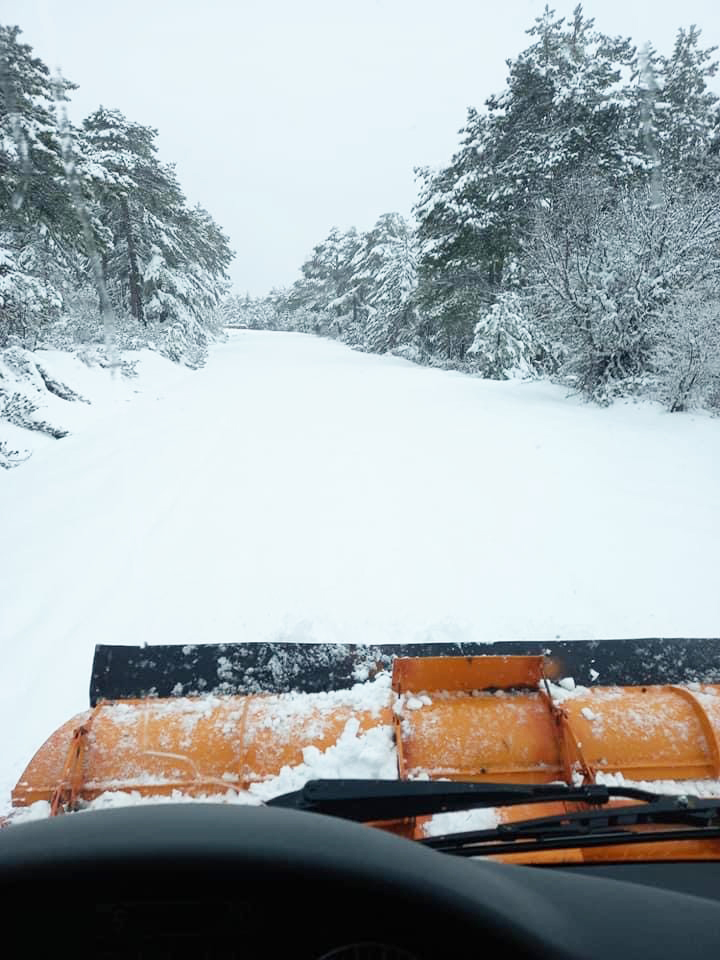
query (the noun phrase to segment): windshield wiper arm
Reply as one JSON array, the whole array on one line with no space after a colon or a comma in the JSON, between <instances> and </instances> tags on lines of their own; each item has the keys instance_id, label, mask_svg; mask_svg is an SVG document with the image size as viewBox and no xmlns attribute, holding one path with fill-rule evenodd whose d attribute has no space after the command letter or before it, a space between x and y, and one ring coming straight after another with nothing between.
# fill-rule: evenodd
<instances>
[{"instance_id":1,"label":"windshield wiper arm","mask_svg":"<svg viewBox=\"0 0 720 960\"><path fill-rule=\"evenodd\" d=\"M657 798L640 806L625 806L608 809L573 812L547 817L502 824L490 829L456 833L419 840L422 844L444 852L467 856L476 856L578 847L720 837L720 799L707 800L691 796L671 795ZM639 832L631 828L644 825L675 825L682 825L683 829Z\"/></svg>"},{"instance_id":2,"label":"windshield wiper arm","mask_svg":"<svg viewBox=\"0 0 720 960\"><path fill-rule=\"evenodd\" d=\"M657 800L658 794L636 788L589 785L576 787L561 783L523 785L515 784L438 781L338 780L316 780L307 782L302 789L267 800L267 805L321 813L361 822L391 820L454 811L546 802L580 802L595 805L607 804L612 797L623 797L651 802Z\"/></svg>"},{"instance_id":3,"label":"windshield wiper arm","mask_svg":"<svg viewBox=\"0 0 720 960\"><path fill-rule=\"evenodd\" d=\"M614 797L642 800L644 804L581 811L499 825L494 828L426 838L417 842L443 852L470 857L576 847L601 846L720 837L720 799L705 800L694 796L658 794L637 788L590 785L576 787L560 783L530 785L466 782L363 780L310 780L302 789L268 800L267 805L327 814L361 822L380 821L455 811L549 802L578 802L601 808ZM636 831L638 825L680 825L681 829L654 831Z\"/></svg>"}]
</instances>

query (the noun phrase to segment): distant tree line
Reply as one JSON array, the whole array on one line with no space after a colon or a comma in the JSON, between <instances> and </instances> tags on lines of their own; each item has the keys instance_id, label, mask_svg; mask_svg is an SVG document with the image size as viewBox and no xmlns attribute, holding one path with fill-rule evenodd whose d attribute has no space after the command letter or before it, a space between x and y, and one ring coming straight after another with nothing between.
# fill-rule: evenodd
<instances>
[{"instance_id":1,"label":"distant tree line","mask_svg":"<svg viewBox=\"0 0 720 960\"><path fill-rule=\"evenodd\" d=\"M230 289L226 272L233 256L227 238L204 208L188 206L172 165L161 162L157 155L157 130L128 120L120 111L100 107L77 127L66 120L63 104L76 86L65 80L52 78L46 65L19 38L20 28L0 26L0 346L34 347L39 344L71 345L79 341L102 341L105 323L112 317L122 345L146 343L157 346L171 358L192 364L201 362L207 335L220 321L217 306Z\"/></svg>"},{"instance_id":2,"label":"distant tree line","mask_svg":"<svg viewBox=\"0 0 720 960\"><path fill-rule=\"evenodd\" d=\"M528 32L532 44L509 64L505 90L487 100L482 110L470 108L457 152L443 170L417 170L420 188L412 225L397 214L387 214L367 233L334 231L314 249L295 285L258 301L233 297L224 304L226 316L253 326L300 330L334 336L362 350L397 352L421 362L476 371L488 378L549 375L598 402L633 393L656 397L676 412L697 405L720 408L720 101L707 84L716 73L715 48L703 49L698 28L680 29L670 56L600 33L579 5L567 21L547 8Z\"/></svg>"}]
</instances>

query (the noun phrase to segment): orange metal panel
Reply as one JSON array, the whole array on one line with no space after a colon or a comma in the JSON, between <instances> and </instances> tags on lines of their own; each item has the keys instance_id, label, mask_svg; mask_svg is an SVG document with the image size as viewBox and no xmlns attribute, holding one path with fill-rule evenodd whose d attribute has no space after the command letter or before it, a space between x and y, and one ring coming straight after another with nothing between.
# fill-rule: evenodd
<instances>
[{"instance_id":1,"label":"orange metal panel","mask_svg":"<svg viewBox=\"0 0 720 960\"><path fill-rule=\"evenodd\" d=\"M456 780L519 782L545 782L562 778L562 765L552 717L541 693L477 694L450 693L432 697L431 703L411 710L407 705L400 708L396 727L401 743L400 778L426 773L432 778L446 778Z\"/></svg>"},{"instance_id":2,"label":"orange metal panel","mask_svg":"<svg viewBox=\"0 0 720 960\"><path fill-rule=\"evenodd\" d=\"M711 733L720 729L720 711L716 708L711 715L677 687L649 686L650 687L592 688L563 703L589 765L596 770L611 772L621 771L627 779L642 780L667 779L710 779L717 776L716 746ZM706 700L720 701L720 687L707 687Z\"/></svg>"},{"instance_id":3,"label":"orange metal panel","mask_svg":"<svg viewBox=\"0 0 720 960\"><path fill-rule=\"evenodd\" d=\"M176 790L192 795L215 794L248 787L250 783L279 774L283 766L302 763L304 747L314 746L321 751L336 743L349 721L357 722L359 734L374 726L393 723L389 704L379 711L355 711L349 706L323 703L321 695L298 704L280 696L156 699L108 703L98 706L86 740L81 779L74 777L75 794L82 800L89 800L108 790L132 790L144 795L167 795ZM56 788L67 780L66 761L74 730L89 717L85 713L61 727L39 750L20 779L11 797L14 806L23 806L39 800L50 800Z\"/></svg>"},{"instance_id":4,"label":"orange metal panel","mask_svg":"<svg viewBox=\"0 0 720 960\"><path fill-rule=\"evenodd\" d=\"M37 751L20 778L11 794L13 806L26 806L40 799L50 801L54 791L61 782L74 730L86 722L93 713L89 710L72 718L55 731Z\"/></svg>"},{"instance_id":5,"label":"orange metal panel","mask_svg":"<svg viewBox=\"0 0 720 960\"><path fill-rule=\"evenodd\" d=\"M690 840L652 842L623 845L615 845L540 851L512 854L493 855L486 858L502 862L529 865L542 865L584 863L615 863L639 861L715 861L720 859L720 839Z\"/></svg>"},{"instance_id":6,"label":"orange metal panel","mask_svg":"<svg viewBox=\"0 0 720 960\"><path fill-rule=\"evenodd\" d=\"M416 692L485 690L489 688L506 689L527 687L536 688L543 674L544 658L540 656L499 656L398 658L393 662L392 688L398 693Z\"/></svg>"},{"instance_id":7,"label":"orange metal panel","mask_svg":"<svg viewBox=\"0 0 720 960\"><path fill-rule=\"evenodd\" d=\"M677 780L711 779L717 776L717 740L720 729L720 687L708 685L689 698L684 689L666 686L595 688L577 692L554 711L544 695L538 692L493 694L438 693L428 696L429 703L407 697L395 712L401 778L426 773L431 777L512 782L544 782L569 778L573 772L609 772L622 772L627 779L642 780L672 779ZM562 714L564 728L558 727L557 714Z\"/></svg>"},{"instance_id":8,"label":"orange metal panel","mask_svg":"<svg viewBox=\"0 0 720 960\"><path fill-rule=\"evenodd\" d=\"M693 707L707 744L712 760L714 778L720 778L720 745L717 731L703 702L712 703L714 698L710 697L706 694L697 695L688 688L678 686L673 688L677 695L681 696ZM718 710L714 710L713 715L717 714Z\"/></svg>"}]
</instances>

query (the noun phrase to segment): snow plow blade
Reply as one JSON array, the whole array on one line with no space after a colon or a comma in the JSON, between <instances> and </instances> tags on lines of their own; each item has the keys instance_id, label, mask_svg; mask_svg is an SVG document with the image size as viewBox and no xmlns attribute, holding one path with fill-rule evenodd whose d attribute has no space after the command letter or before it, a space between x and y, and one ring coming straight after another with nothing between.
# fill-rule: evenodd
<instances>
[{"instance_id":1,"label":"snow plow blade","mask_svg":"<svg viewBox=\"0 0 720 960\"><path fill-rule=\"evenodd\" d=\"M720 640L660 640L649 640L384 647L273 644L178 647L97 647L93 673L90 710L64 724L37 752L11 794L15 807L47 800L53 814L78 808L109 791L133 792L146 797L231 795L250 790L293 768L350 743L363 751L366 736L394 751L393 770L384 776L523 783L594 781L597 773L621 774L629 779L717 780L720 776Z\"/></svg>"}]
</instances>

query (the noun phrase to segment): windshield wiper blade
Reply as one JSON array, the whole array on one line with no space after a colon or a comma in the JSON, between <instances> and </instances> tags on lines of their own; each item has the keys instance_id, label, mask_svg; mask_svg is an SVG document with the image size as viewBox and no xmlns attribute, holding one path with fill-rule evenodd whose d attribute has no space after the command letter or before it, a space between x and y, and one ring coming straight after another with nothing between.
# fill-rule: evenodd
<instances>
[{"instance_id":1,"label":"windshield wiper blade","mask_svg":"<svg viewBox=\"0 0 720 960\"><path fill-rule=\"evenodd\" d=\"M455 811L547 802L580 802L595 805L607 804L612 797L623 797L651 802L657 799L657 794L636 788L589 785L575 787L562 783L538 784L515 784L439 781L341 780L316 780L307 782L302 789L267 800L268 805L326 814L360 822L380 821Z\"/></svg>"},{"instance_id":2,"label":"windshield wiper blade","mask_svg":"<svg viewBox=\"0 0 720 960\"><path fill-rule=\"evenodd\" d=\"M483 856L504 853L518 853L541 850L634 843L642 843L715 837L720 837L720 799L707 800L693 796L671 795L659 797L639 806L625 806L608 809L572 812L553 816L502 824L490 829L462 832L426 838L418 842L437 850L465 856ZM632 829L641 825L682 825L682 830L640 831Z\"/></svg>"}]
</instances>

